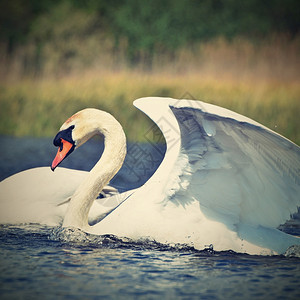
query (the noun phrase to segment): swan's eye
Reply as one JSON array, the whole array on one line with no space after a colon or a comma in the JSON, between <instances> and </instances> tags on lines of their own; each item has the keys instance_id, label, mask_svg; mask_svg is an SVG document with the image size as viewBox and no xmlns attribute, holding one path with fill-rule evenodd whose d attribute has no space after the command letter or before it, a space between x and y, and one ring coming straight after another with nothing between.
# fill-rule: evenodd
<instances>
[{"instance_id":1,"label":"swan's eye","mask_svg":"<svg viewBox=\"0 0 300 300\"><path fill-rule=\"evenodd\" d=\"M53 143L55 146L60 148L60 151L62 151L63 147L62 139L71 143L74 145L75 144L72 138L72 131L75 127L75 125L73 125L68 128L59 132L58 132L53 141Z\"/></svg>"},{"instance_id":2,"label":"swan's eye","mask_svg":"<svg viewBox=\"0 0 300 300\"><path fill-rule=\"evenodd\" d=\"M59 151L61 152L63 149L63 144L61 140L60 138L60 140L61 142L59 146Z\"/></svg>"}]
</instances>

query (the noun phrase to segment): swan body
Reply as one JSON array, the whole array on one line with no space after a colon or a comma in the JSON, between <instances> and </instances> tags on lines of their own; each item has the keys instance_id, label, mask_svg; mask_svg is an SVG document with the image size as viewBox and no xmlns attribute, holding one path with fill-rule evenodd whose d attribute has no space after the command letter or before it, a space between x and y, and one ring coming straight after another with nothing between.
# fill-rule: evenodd
<instances>
[{"instance_id":1,"label":"swan body","mask_svg":"<svg viewBox=\"0 0 300 300\"><path fill-rule=\"evenodd\" d=\"M268 254L283 253L291 245L300 244L300 238L280 232L277 227L290 218L291 214L295 213L300 205L300 150L298 146L255 121L223 108L197 101L153 97L137 99L133 104L148 115L158 126L163 133L167 144L167 150L163 161L151 178L140 188L107 198L108 207L99 210L96 225L89 225L88 215L92 212L98 194L120 168L126 155L126 143L125 136L120 124L109 114L93 109L86 109L74 115L63 124L53 143L60 148L52 165L53 171L65 157L95 134L102 134L105 138L105 149L99 161L89 173L75 176L72 188L60 197L60 201L71 196L67 209L53 215L64 214L63 227L76 227L93 234L112 234L134 238L148 237L163 243L186 243L200 249L212 244L215 250L231 250L253 254ZM55 195L48 195L53 200ZM60 206L56 210L62 210Z\"/></svg>"},{"instance_id":2,"label":"swan body","mask_svg":"<svg viewBox=\"0 0 300 300\"><path fill-rule=\"evenodd\" d=\"M62 222L70 199L79 185L87 176L89 172L58 167L54 173L47 167L40 167L23 171L7 178L0 183L0 224L33 223L37 223L52 226L59 226ZM112 196L118 194L117 190L107 185L102 192L103 197L94 201L89 214L89 222L92 223L100 216L106 214L118 204L117 199L114 202Z\"/></svg>"}]
</instances>

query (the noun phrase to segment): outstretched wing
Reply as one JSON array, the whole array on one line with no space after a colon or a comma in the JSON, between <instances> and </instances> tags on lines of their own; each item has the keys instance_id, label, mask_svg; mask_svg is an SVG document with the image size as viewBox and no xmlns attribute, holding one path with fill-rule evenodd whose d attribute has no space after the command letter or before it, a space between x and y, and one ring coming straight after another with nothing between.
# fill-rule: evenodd
<instances>
[{"instance_id":1,"label":"outstretched wing","mask_svg":"<svg viewBox=\"0 0 300 300\"><path fill-rule=\"evenodd\" d=\"M138 99L137 105L155 121L162 130L167 141L167 150L165 160L170 160L170 152L174 151L170 175L173 173L165 189L166 196L164 203L171 201L176 204L184 206L193 201L198 201L202 212L209 218L222 222L235 231L238 225L243 224L275 228L289 219L291 214L295 213L300 205L300 148L295 144L258 123L250 119L228 110L199 101L167 99L158 98ZM151 107L151 100L154 107L156 101L167 103L178 124L175 124L171 117L164 112L159 115Z\"/></svg>"},{"instance_id":2,"label":"outstretched wing","mask_svg":"<svg viewBox=\"0 0 300 300\"><path fill-rule=\"evenodd\" d=\"M299 147L289 141L259 125L219 115L199 109L186 107L177 108L172 106L171 108L179 124L181 137L181 151L180 156L187 160L185 167L181 175L181 181L189 181L186 191L189 197L180 197L182 189L178 190L170 200L178 201L182 204L190 198L196 199L199 203L203 212L210 217L218 220L223 219L225 223L234 225L241 223L275 228L289 219L291 214L297 212L297 206L300 206L300 152Z\"/></svg>"}]
</instances>

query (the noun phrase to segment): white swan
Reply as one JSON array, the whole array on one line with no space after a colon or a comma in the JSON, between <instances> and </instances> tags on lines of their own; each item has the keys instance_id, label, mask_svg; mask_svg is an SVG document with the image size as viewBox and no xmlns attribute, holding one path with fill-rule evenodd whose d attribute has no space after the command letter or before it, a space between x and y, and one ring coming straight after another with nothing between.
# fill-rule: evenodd
<instances>
[{"instance_id":1,"label":"white swan","mask_svg":"<svg viewBox=\"0 0 300 300\"><path fill-rule=\"evenodd\" d=\"M64 123L54 142L60 149L52 165L53 169L70 153L93 135L99 133L105 135L105 150L100 160L78 187L71 199L62 226L73 226L94 234L113 234L132 238L149 237L164 243L187 243L201 250L212 243L215 250L231 250L253 254L264 254L283 253L289 246L300 243L300 239L275 229L285 222L300 204L300 151L298 146L261 125L245 117L225 109L198 101L156 98L142 98L135 101L134 105L147 114L161 128L167 143L167 151L163 161L153 176L140 188L108 198L109 207L99 219L101 221L91 227L88 223L88 213L102 187L107 184L119 169L123 162L126 153L125 136L119 123L110 115L104 112L90 109L84 110L76 114Z\"/></svg>"}]
</instances>

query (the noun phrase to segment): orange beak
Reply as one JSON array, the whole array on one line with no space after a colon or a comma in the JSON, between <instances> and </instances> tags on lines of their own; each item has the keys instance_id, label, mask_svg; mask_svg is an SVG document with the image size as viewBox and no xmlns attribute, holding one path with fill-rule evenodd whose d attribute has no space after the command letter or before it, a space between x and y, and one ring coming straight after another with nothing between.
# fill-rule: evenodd
<instances>
[{"instance_id":1,"label":"orange beak","mask_svg":"<svg viewBox=\"0 0 300 300\"><path fill-rule=\"evenodd\" d=\"M57 166L65 159L67 155L71 153L74 149L74 145L71 143L63 139L61 139L61 144L55 157L53 161L51 166L51 170L54 171Z\"/></svg>"}]
</instances>

